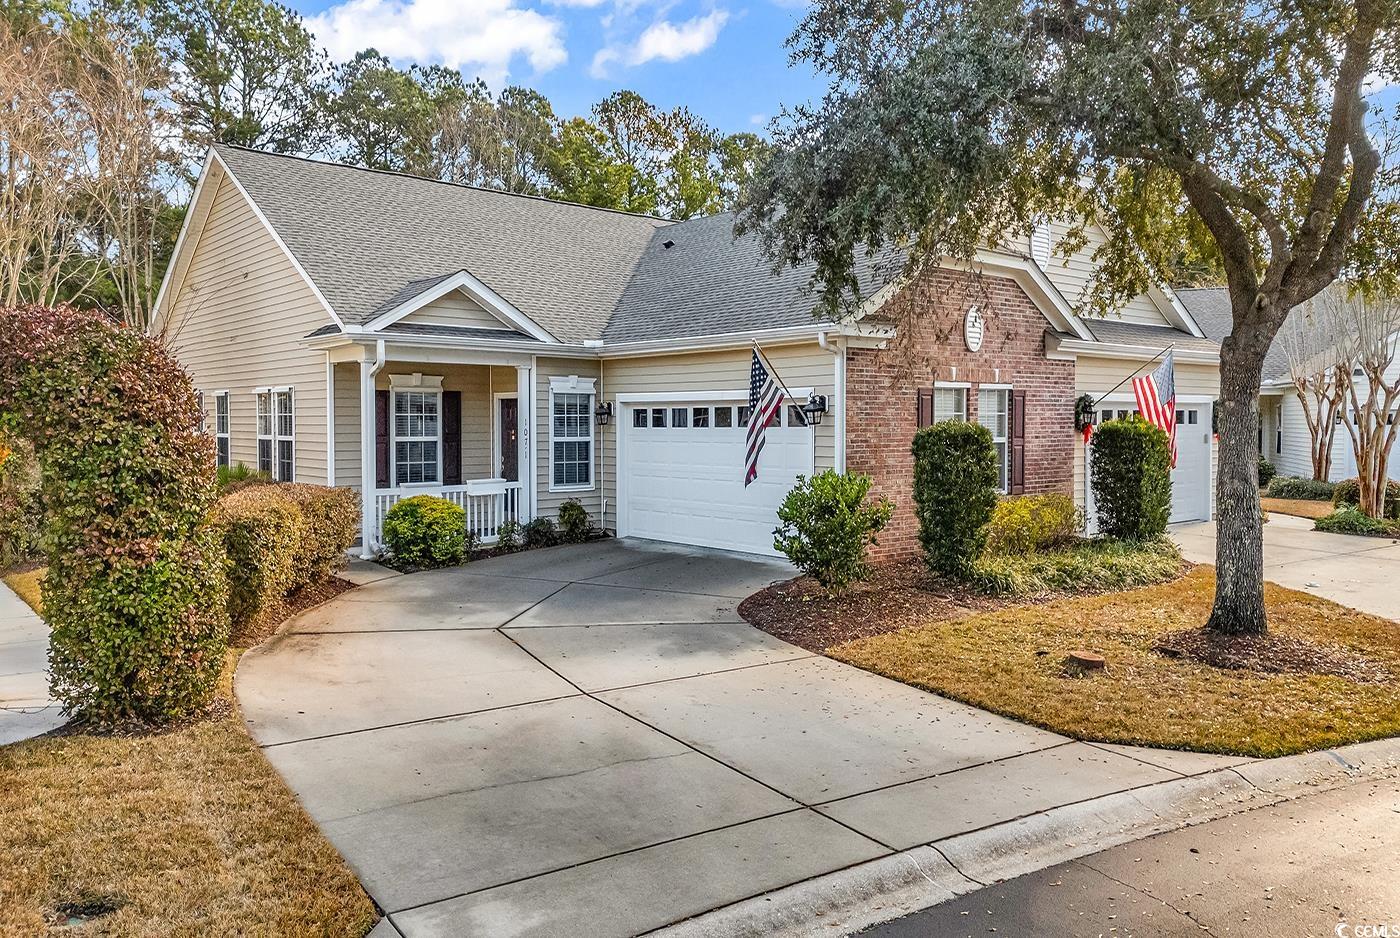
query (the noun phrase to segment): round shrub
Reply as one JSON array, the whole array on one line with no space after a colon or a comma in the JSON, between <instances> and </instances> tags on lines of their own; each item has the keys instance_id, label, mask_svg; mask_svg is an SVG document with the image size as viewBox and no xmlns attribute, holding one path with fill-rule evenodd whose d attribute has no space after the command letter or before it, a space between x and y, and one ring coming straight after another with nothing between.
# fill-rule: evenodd
<instances>
[{"instance_id":1,"label":"round shrub","mask_svg":"<svg viewBox=\"0 0 1400 938\"><path fill-rule=\"evenodd\" d=\"M279 603L284 596L298 585L298 555L306 538L306 526L300 507L280 493L277 485L261 485L239 489L220 498L210 513L210 524L221 537L228 560L228 611L235 631L252 622L263 612Z\"/></svg>"},{"instance_id":2,"label":"round shrub","mask_svg":"<svg viewBox=\"0 0 1400 938\"><path fill-rule=\"evenodd\" d=\"M1360 484L1358 478L1353 477L1336 483L1332 495L1333 507L1360 506ZM1387 481L1384 508L1382 514L1387 519L1400 519L1400 482L1392 480Z\"/></svg>"},{"instance_id":3,"label":"round shrub","mask_svg":"<svg viewBox=\"0 0 1400 938\"><path fill-rule=\"evenodd\" d=\"M1268 487L1277 474L1277 470L1272 463L1261 455L1258 460L1258 481L1260 486L1266 488Z\"/></svg>"},{"instance_id":4,"label":"round shrub","mask_svg":"<svg viewBox=\"0 0 1400 938\"><path fill-rule=\"evenodd\" d=\"M1070 497L1062 494L1005 497L998 501L987 530L987 550L994 553L1024 553L1051 549L1071 543L1078 537L1083 526L1081 513Z\"/></svg>"},{"instance_id":5,"label":"round shrub","mask_svg":"<svg viewBox=\"0 0 1400 938\"><path fill-rule=\"evenodd\" d=\"M520 526L520 536L524 547L528 549L553 546L559 543L559 533L554 523L549 517L534 517Z\"/></svg>"},{"instance_id":6,"label":"round shrub","mask_svg":"<svg viewBox=\"0 0 1400 938\"><path fill-rule=\"evenodd\" d=\"M1091 479L1100 531L1111 537L1127 540L1146 540L1165 533L1171 506L1170 453L1167 435L1160 429L1137 417L1102 423L1093 434Z\"/></svg>"},{"instance_id":7,"label":"round shrub","mask_svg":"<svg viewBox=\"0 0 1400 938\"><path fill-rule=\"evenodd\" d=\"M1285 499L1332 500L1335 486L1326 481L1284 476L1276 476L1267 484L1266 497Z\"/></svg>"},{"instance_id":8,"label":"round shrub","mask_svg":"<svg viewBox=\"0 0 1400 938\"><path fill-rule=\"evenodd\" d=\"M959 576L967 574L984 549L987 528L997 501L998 472L997 455L990 432L980 424L958 421L945 421L919 430L915 435L913 445L914 468L913 491L920 540L928 566L936 572Z\"/></svg>"},{"instance_id":9,"label":"round shrub","mask_svg":"<svg viewBox=\"0 0 1400 938\"><path fill-rule=\"evenodd\" d=\"M892 504L884 497L867 502L871 481L870 477L858 474L841 474L829 469L808 479L800 476L777 511L781 524L774 532L774 547L786 555L799 570L813 577L828 590L840 591L869 574L866 551L889 521L892 513Z\"/></svg>"},{"instance_id":10,"label":"round shrub","mask_svg":"<svg viewBox=\"0 0 1400 938\"><path fill-rule=\"evenodd\" d=\"M203 524L214 499L214 440L200 432L201 412L188 376L156 340L97 315L71 308L0 308L0 424L32 444L41 469L49 570L42 587L49 626L51 691L67 711L94 723L161 722L191 715L207 704L223 666L227 632L225 561L217 532Z\"/></svg>"},{"instance_id":11,"label":"round shrub","mask_svg":"<svg viewBox=\"0 0 1400 938\"><path fill-rule=\"evenodd\" d=\"M452 565L464 562L470 547L464 509L449 500L429 495L419 495L398 501L386 514L383 523L383 534L386 547L397 562L407 565L424 567Z\"/></svg>"},{"instance_id":12,"label":"round shrub","mask_svg":"<svg viewBox=\"0 0 1400 938\"><path fill-rule=\"evenodd\" d=\"M558 513L558 530L561 540L566 543L578 543L588 540L592 534L592 526L588 512L577 499L568 499L559 506Z\"/></svg>"}]
</instances>

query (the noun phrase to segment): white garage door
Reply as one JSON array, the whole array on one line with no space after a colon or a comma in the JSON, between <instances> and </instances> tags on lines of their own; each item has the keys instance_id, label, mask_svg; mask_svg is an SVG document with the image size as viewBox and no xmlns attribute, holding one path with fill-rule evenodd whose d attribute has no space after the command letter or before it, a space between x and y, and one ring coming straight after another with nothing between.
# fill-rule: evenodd
<instances>
[{"instance_id":1,"label":"white garage door","mask_svg":"<svg viewBox=\"0 0 1400 938\"><path fill-rule=\"evenodd\" d=\"M773 554L773 530L777 523L776 510L800 474L811 475L813 468L813 433L788 406L784 408L779 425L769 427L756 482L743 486L747 408L742 400L718 401L695 400L627 403L621 415L623 442L619 470L619 528L623 535L755 553Z\"/></svg>"},{"instance_id":2,"label":"white garage door","mask_svg":"<svg viewBox=\"0 0 1400 938\"><path fill-rule=\"evenodd\" d=\"M1210 519L1212 506L1211 445L1211 416L1210 405L1181 405L1177 411L1178 426L1177 431L1178 463L1172 471L1172 510L1168 522L1173 523ZM1085 492L1086 515L1091 532L1096 526L1093 496L1088 462L1093 450L1091 445L1086 455ZM1121 418L1137 412L1136 407L1120 405L1116 407L1103 407L1099 414L1100 419Z\"/></svg>"}]
</instances>

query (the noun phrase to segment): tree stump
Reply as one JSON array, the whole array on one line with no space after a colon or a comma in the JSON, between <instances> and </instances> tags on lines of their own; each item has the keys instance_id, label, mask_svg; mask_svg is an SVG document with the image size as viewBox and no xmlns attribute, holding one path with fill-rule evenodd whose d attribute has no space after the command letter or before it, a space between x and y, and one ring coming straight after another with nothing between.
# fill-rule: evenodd
<instances>
[{"instance_id":1,"label":"tree stump","mask_svg":"<svg viewBox=\"0 0 1400 938\"><path fill-rule=\"evenodd\" d=\"M1092 671L1103 670L1106 666L1106 661L1101 655L1085 650L1070 651L1066 658L1066 665L1070 668L1085 671Z\"/></svg>"}]
</instances>

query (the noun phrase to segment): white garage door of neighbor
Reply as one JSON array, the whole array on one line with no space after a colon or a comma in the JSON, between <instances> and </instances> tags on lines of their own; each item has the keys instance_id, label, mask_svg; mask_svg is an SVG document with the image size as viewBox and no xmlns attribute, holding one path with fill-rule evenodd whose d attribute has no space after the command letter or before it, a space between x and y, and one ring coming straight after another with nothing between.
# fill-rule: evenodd
<instances>
[{"instance_id":1,"label":"white garage door of neighbor","mask_svg":"<svg viewBox=\"0 0 1400 938\"><path fill-rule=\"evenodd\" d=\"M1172 489L1172 510L1168 522L1173 523L1210 519L1212 500L1211 485L1211 413L1209 405L1179 405L1177 412L1177 466L1171 471ZM1086 511L1091 529L1095 526L1093 494L1086 461ZM1116 417L1121 418L1137 411L1135 407L1122 405L1115 407L1105 406L1100 413L1103 418Z\"/></svg>"},{"instance_id":2,"label":"white garage door of neighbor","mask_svg":"<svg viewBox=\"0 0 1400 938\"><path fill-rule=\"evenodd\" d=\"M785 406L779 424L768 428L757 480L744 487L746 408L742 400L714 401L695 400L628 403L621 414L623 441L619 470L619 526L623 535L754 553L773 554L773 531L777 523L776 510L800 474L810 476L813 470L813 435L789 406Z\"/></svg>"}]
</instances>

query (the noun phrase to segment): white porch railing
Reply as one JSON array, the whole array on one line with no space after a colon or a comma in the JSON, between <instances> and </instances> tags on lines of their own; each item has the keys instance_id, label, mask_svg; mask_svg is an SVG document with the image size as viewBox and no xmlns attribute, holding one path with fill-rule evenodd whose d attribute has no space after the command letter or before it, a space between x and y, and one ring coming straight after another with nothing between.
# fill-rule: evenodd
<instances>
[{"instance_id":1,"label":"white porch railing","mask_svg":"<svg viewBox=\"0 0 1400 938\"><path fill-rule=\"evenodd\" d=\"M466 526L475 536L478 543L488 544L497 542L501 525L508 520L520 522L521 494L522 483L496 479L484 479L451 486L411 486L388 489L376 489L374 501L374 537L376 544L382 544L383 520L390 508L401 499L417 495L431 495L449 500L463 508L466 514Z\"/></svg>"}]
</instances>

